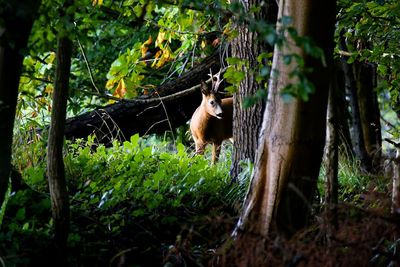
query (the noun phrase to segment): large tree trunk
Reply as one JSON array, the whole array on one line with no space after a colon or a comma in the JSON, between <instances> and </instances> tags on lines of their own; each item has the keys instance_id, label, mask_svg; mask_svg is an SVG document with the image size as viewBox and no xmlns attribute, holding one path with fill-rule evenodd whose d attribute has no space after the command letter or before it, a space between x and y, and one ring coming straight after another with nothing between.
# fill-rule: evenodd
<instances>
[{"instance_id":1,"label":"large tree trunk","mask_svg":"<svg viewBox=\"0 0 400 267\"><path fill-rule=\"evenodd\" d=\"M11 152L14 122L19 82L23 58L23 51L26 47L28 39L40 1L36 0L21 0L19 1L4 1L1 3L0 46L0 207L3 202L8 185L11 168Z\"/></svg>"},{"instance_id":2,"label":"large tree trunk","mask_svg":"<svg viewBox=\"0 0 400 267\"><path fill-rule=\"evenodd\" d=\"M273 62L273 69L280 74L271 78L268 100L261 132L258 154L256 160L254 173L251 180L250 188L245 200L243 210L235 232L236 242L239 248L247 248L248 255L243 254L241 260L241 266L255 266L254 262L257 258L258 252L263 249L263 238L270 235L272 228L285 235L291 235L297 230L305 226L311 212L311 207L316 187L325 141L326 111L332 60L336 1L307 0L303 1L291 0L281 0L279 6L279 18L290 15L293 19L294 26L300 36L309 36L323 49L328 67L323 65L320 60L312 59L288 37L289 44L283 48L276 47ZM283 100L280 93L282 88L297 81L289 75L295 64L285 65L282 56L293 53L300 55L304 60L307 67L311 67L314 71L308 77L316 88L316 92L311 95L309 101L305 102L297 99L288 103ZM247 242L254 236L251 243Z\"/></svg>"},{"instance_id":3,"label":"large tree trunk","mask_svg":"<svg viewBox=\"0 0 400 267\"><path fill-rule=\"evenodd\" d=\"M155 89L156 93L147 96L143 96L131 101L123 101L68 119L66 123L65 132L66 139L85 138L90 134L94 133L99 142L106 143L115 138L122 140L127 139L133 134L138 133L141 135L153 133L161 133L183 125L189 120L201 101L200 84L200 80L207 80L211 68L214 74L220 69L220 59L218 52L207 58L201 63L180 77L172 81L166 83Z\"/></svg>"},{"instance_id":4,"label":"large tree trunk","mask_svg":"<svg viewBox=\"0 0 400 267\"><path fill-rule=\"evenodd\" d=\"M69 87L69 80L71 63L72 43L68 37L59 37L58 41L57 56L57 63L55 81L51 119L47 149L47 171L52 208L52 213L54 224L55 255L57 256L54 263L59 266L66 266L66 251L69 228L69 200L65 175L63 156L63 148L64 132L66 113L67 100Z\"/></svg>"},{"instance_id":5,"label":"large tree trunk","mask_svg":"<svg viewBox=\"0 0 400 267\"><path fill-rule=\"evenodd\" d=\"M242 66L245 76L244 80L240 83L238 92L234 94L233 99L234 103L233 124L233 132L234 146L232 158L231 176L234 180L241 171L239 164L241 160L248 159L253 163L258 145L258 137L262 122L262 116L265 102L259 102L248 108L244 108L242 105L245 98L253 95L259 90L267 90L256 81L256 74L254 72L259 64L257 60L257 56L262 53L272 49L260 41L257 33L249 29L249 25L242 23L237 26L238 36L231 42L232 56L244 60L248 60L248 66ZM271 23L276 23L277 7L275 1L266 1L262 7L260 12L255 19L267 21ZM243 0L239 2L243 5L245 11L250 13L249 10L256 6L260 6L261 0Z\"/></svg>"}]
</instances>

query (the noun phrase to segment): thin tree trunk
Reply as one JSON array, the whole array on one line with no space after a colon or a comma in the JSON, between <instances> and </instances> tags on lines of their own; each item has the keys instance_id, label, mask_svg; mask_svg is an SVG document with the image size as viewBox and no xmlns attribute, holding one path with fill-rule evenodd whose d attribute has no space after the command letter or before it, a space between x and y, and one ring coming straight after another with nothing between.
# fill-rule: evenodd
<instances>
[{"instance_id":1,"label":"thin tree trunk","mask_svg":"<svg viewBox=\"0 0 400 267\"><path fill-rule=\"evenodd\" d=\"M57 62L54 91L53 94L53 102L49 135L47 150L47 170L52 208L52 213L54 224L54 239L56 247L57 265L66 265L66 251L69 228L69 201L63 161L63 143L67 101L69 85L69 79L71 63L72 43L68 37L59 37L58 41L57 56Z\"/></svg>"},{"instance_id":2,"label":"thin tree trunk","mask_svg":"<svg viewBox=\"0 0 400 267\"><path fill-rule=\"evenodd\" d=\"M361 120L359 104L357 94L357 86L353 71L352 70L351 65L347 63L348 56L341 56L342 67L345 76L346 84L346 88L349 92L350 96L351 111L352 117L352 124L353 142L355 149L355 153L357 158L360 162L362 170L369 172L371 169L371 164L369 156L365 148L365 143L361 124ZM339 42L340 49L346 52L347 46L344 38L341 34Z\"/></svg>"},{"instance_id":3,"label":"thin tree trunk","mask_svg":"<svg viewBox=\"0 0 400 267\"><path fill-rule=\"evenodd\" d=\"M353 66L357 84L357 94L360 111L360 120L365 144L365 148L370 158L370 162L376 171L380 168L380 161L382 144L382 140L380 118L380 113L377 95L375 90L376 82L376 69L373 64L356 61Z\"/></svg>"},{"instance_id":4,"label":"thin tree trunk","mask_svg":"<svg viewBox=\"0 0 400 267\"><path fill-rule=\"evenodd\" d=\"M352 141L349 127L350 119L351 118L348 106L349 106L348 102L346 99L346 90L345 77L339 62L338 66L335 63L336 83L338 88L336 97L335 98L336 103L337 119L338 135L340 147L345 157L349 162L353 161L355 153L353 149Z\"/></svg>"},{"instance_id":5,"label":"thin tree trunk","mask_svg":"<svg viewBox=\"0 0 400 267\"><path fill-rule=\"evenodd\" d=\"M332 85L329 92L328 106L327 127L326 156L326 163L325 165L326 169L325 192L325 201L326 227L327 231L326 235L329 245L334 232L334 230L337 226L337 215L338 193L338 161L339 157L338 142L339 138L338 133L338 109L337 100L340 95L336 77L332 81Z\"/></svg>"},{"instance_id":6,"label":"thin tree trunk","mask_svg":"<svg viewBox=\"0 0 400 267\"><path fill-rule=\"evenodd\" d=\"M253 95L259 90L266 90L256 80L254 70L256 70L258 65L257 56L263 52L273 49L260 42L258 34L254 31L250 31L247 24L240 24L236 27L239 34L231 44L232 52L232 56L249 61L248 67L242 66L245 73L245 79L240 83L238 92L234 94L233 132L234 146L232 158L231 175L234 180L241 171L240 161L248 159L253 163L258 144L258 137L262 122L262 116L264 108L264 102L259 102L248 108L243 108L242 104L245 98ZM277 6L274 1L265 1L268 3L263 5L260 12L257 15L257 19L265 20L271 23L276 23ZM261 1L257 0L244 0L240 1L247 13L250 8L260 5Z\"/></svg>"},{"instance_id":7,"label":"thin tree trunk","mask_svg":"<svg viewBox=\"0 0 400 267\"><path fill-rule=\"evenodd\" d=\"M328 125L326 148L327 148L326 159L326 170L325 193L325 204L328 209L332 209L337 206L338 202L338 159L339 155L338 150L338 112L337 108L336 101L338 89L336 85L333 85L330 90L329 94L328 109Z\"/></svg>"},{"instance_id":8,"label":"thin tree trunk","mask_svg":"<svg viewBox=\"0 0 400 267\"><path fill-rule=\"evenodd\" d=\"M316 187L325 141L326 113L328 93L332 60L336 1L332 0L328 1L310 0L301 1L293 0L281 0L279 6L279 18L286 16L291 16L299 35L313 38L317 45L323 49L328 67L323 65L320 60L315 60L307 55L289 39L289 45L283 49L275 49L273 64L273 69L280 74L271 78L268 100L263 122L254 172L241 216L234 233L237 247L246 248L249 255L243 254L240 260L241 266L255 266L257 262L257 256L263 248L263 238L268 236L274 228L288 237L298 230L305 226L311 213L311 207ZM316 88L316 92L311 95L309 101L305 102L297 99L288 103L283 100L280 93L282 88L297 81L289 75L295 64L287 65L283 64L282 56L295 53L303 57L307 67L313 68L314 72L308 76ZM258 242L248 242L253 235Z\"/></svg>"},{"instance_id":9,"label":"thin tree trunk","mask_svg":"<svg viewBox=\"0 0 400 267\"><path fill-rule=\"evenodd\" d=\"M391 210L392 214L396 216L400 216L400 146L398 143L396 146L396 156L393 162L393 178L392 199L392 203Z\"/></svg>"},{"instance_id":10,"label":"thin tree trunk","mask_svg":"<svg viewBox=\"0 0 400 267\"><path fill-rule=\"evenodd\" d=\"M1 12L0 35L0 208L2 204L8 187L11 168L12 140L19 81L22 66L23 56L23 50L26 48L28 39L40 1L36 0L22 0L18 1L10 1L2 2Z\"/></svg>"}]
</instances>

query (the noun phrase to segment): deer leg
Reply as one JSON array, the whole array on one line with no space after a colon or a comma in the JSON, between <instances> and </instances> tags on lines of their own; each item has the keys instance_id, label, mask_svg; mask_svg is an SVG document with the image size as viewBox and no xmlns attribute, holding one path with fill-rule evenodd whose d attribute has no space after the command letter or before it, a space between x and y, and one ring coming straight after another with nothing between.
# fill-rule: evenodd
<instances>
[{"instance_id":1,"label":"deer leg","mask_svg":"<svg viewBox=\"0 0 400 267\"><path fill-rule=\"evenodd\" d=\"M195 144L196 148L196 152L194 153L199 154L203 155L205 150L206 143L196 142Z\"/></svg>"},{"instance_id":2,"label":"deer leg","mask_svg":"<svg viewBox=\"0 0 400 267\"><path fill-rule=\"evenodd\" d=\"M213 143L212 154L212 162L213 164L217 162L218 161L221 148L221 143Z\"/></svg>"}]
</instances>

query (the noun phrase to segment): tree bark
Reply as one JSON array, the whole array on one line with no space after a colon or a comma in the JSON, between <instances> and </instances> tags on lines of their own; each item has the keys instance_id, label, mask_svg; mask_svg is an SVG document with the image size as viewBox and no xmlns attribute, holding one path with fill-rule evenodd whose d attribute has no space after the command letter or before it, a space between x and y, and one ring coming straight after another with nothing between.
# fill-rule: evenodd
<instances>
[{"instance_id":1,"label":"tree bark","mask_svg":"<svg viewBox=\"0 0 400 267\"><path fill-rule=\"evenodd\" d=\"M337 123L340 147L344 153L344 155L349 162L353 161L355 153L353 149L352 141L350 131L349 125L351 117L349 111L349 105L346 99L346 87L345 78L340 62L336 62L335 65L336 83L338 88L337 90L337 94L335 98L336 103L335 103L337 114Z\"/></svg>"},{"instance_id":2,"label":"tree bark","mask_svg":"<svg viewBox=\"0 0 400 267\"><path fill-rule=\"evenodd\" d=\"M347 63L348 57L342 55L341 58L342 68L345 76L346 90L348 90L350 96L350 100L352 120L352 129L353 141L355 152L356 157L360 162L362 170L369 172L371 169L371 162L368 154L365 148L365 144L362 127L361 120L360 110L357 93L357 86L353 71L351 65ZM339 37L339 45L341 50L346 51L347 49L347 45L343 35L341 34Z\"/></svg>"},{"instance_id":3,"label":"tree bark","mask_svg":"<svg viewBox=\"0 0 400 267\"><path fill-rule=\"evenodd\" d=\"M379 105L376 90L375 92L376 82L376 69L374 65L369 63L359 62L358 61L354 63L353 67L357 83L357 94L360 111L360 120L366 152L369 154L372 169L379 169L380 165L380 160L382 145L382 141Z\"/></svg>"},{"instance_id":4,"label":"tree bark","mask_svg":"<svg viewBox=\"0 0 400 267\"><path fill-rule=\"evenodd\" d=\"M400 145L398 144L397 143L396 150L396 154L395 158L393 162L393 177L392 198L391 213L397 217L400 217Z\"/></svg>"},{"instance_id":5,"label":"tree bark","mask_svg":"<svg viewBox=\"0 0 400 267\"><path fill-rule=\"evenodd\" d=\"M232 56L249 62L248 66L242 66L245 73L245 79L240 83L238 92L233 95L234 106L233 123L233 139L234 139L231 170L230 174L233 179L241 172L240 161L247 159L254 163L255 155L258 144L258 137L262 122L262 118L265 102L259 102L249 108L243 108L242 104L245 98L254 94L259 90L267 90L257 82L254 71L258 66L257 56L262 53L273 49L260 41L257 33L250 30L247 24L242 23L237 25L236 29L240 35L231 42ZM275 1L268 1L262 8L256 19L266 21L270 23L276 23L277 7ZM258 0L242 0L241 3L247 13L252 7L259 6L262 1Z\"/></svg>"},{"instance_id":6,"label":"tree bark","mask_svg":"<svg viewBox=\"0 0 400 267\"><path fill-rule=\"evenodd\" d=\"M333 80L329 91L327 123L327 138L325 150L326 150L325 165L326 172L325 185L325 197L324 202L325 206L326 230L326 238L329 244L331 243L331 239L334 234L334 229L336 229L338 225L337 215L338 195L338 171L339 151L338 144L339 138L338 133L339 129L338 124L338 109L337 100L342 94L338 91L345 88L339 88L337 84L336 74Z\"/></svg>"},{"instance_id":7,"label":"tree bark","mask_svg":"<svg viewBox=\"0 0 400 267\"><path fill-rule=\"evenodd\" d=\"M2 204L8 187L11 168L12 140L19 81L22 65L24 48L26 48L28 39L40 2L39 0L23 0L19 1L8 1L2 2L1 14L2 22L0 26L0 208Z\"/></svg>"},{"instance_id":8,"label":"tree bark","mask_svg":"<svg viewBox=\"0 0 400 267\"><path fill-rule=\"evenodd\" d=\"M67 100L69 87L69 80L71 63L72 43L69 37L59 37L57 51L57 64L55 78L55 83L53 95L53 101L49 134L47 149L47 171L52 208L52 213L54 224L54 237L56 253L55 252L57 265L66 266L66 251L69 228L69 200L65 175L63 156L63 148L64 132L66 113Z\"/></svg>"},{"instance_id":9,"label":"tree bark","mask_svg":"<svg viewBox=\"0 0 400 267\"><path fill-rule=\"evenodd\" d=\"M86 138L89 134L95 134L99 142L103 143L107 143L116 138L120 140L129 139L130 136L136 133L143 135L153 133L161 133L183 125L189 120L201 101L200 84L200 80L207 80L211 69L215 74L220 68L220 62L219 51L207 58L201 63L180 77L172 81L166 83L156 88L152 94L140 97L134 100L121 101L117 103L68 119L66 123L65 132L66 139Z\"/></svg>"},{"instance_id":10,"label":"tree bark","mask_svg":"<svg viewBox=\"0 0 400 267\"><path fill-rule=\"evenodd\" d=\"M289 44L282 49L276 47L273 62L273 70L277 71L279 75L274 75L270 82L269 93L260 138L254 173L251 180L250 188L245 200L243 210L234 234L238 247L249 247L248 239L252 236L258 238L259 242L253 242L248 250L252 255L243 255L241 266L252 266L252 260L257 258L257 253L263 249L263 238L267 237L274 229L286 236L290 236L297 230L305 226L311 212L311 206L315 191L325 142L326 112L333 48L333 34L334 30L336 1L332 0L328 1L310 0L303 1L291 0L281 0L279 6L279 15L278 20L284 16L291 16L299 35L311 37L319 47L323 49L328 66L324 66L321 61L310 57L289 38ZM314 71L308 77L317 89L310 97L308 103L297 99L288 103L283 100L280 94L280 90L290 83L298 82L289 75L294 66L294 61L289 66L283 63L282 56L295 53L303 57L306 67L311 67Z\"/></svg>"},{"instance_id":11,"label":"tree bark","mask_svg":"<svg viewBox=\"0 0 400 267\"><path fill-rule=\"evenodd\" d=\"M339 87L335 84L333 84L330 89L329 93L328 108L327 138L326 147L326 170L325 193L325 204L328 209L332 210L337 206L338 202L338 160L339 156L338 145L338 113L337 96L341 94L338 91Z\"/></svg>"}]
</instances>

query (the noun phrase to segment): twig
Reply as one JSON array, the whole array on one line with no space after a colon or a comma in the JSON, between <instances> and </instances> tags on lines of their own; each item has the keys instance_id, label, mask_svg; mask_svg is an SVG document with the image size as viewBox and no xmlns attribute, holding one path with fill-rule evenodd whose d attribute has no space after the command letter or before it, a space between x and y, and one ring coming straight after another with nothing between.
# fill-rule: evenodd
<instances>
[{"instance_id":1,"label":"twig","mask_svg":"<svg viewBox=\"0 0 400 267\"><path fill-rule=\"evenodd\" d=\"M345 56L349 57L353 55L357 54L357 53L341 50L339 50L338 53L340 56Z\"/></svg>"},{"instance_id":2,"label":"twig","mask_svg":"<svg viewBox=\"0 0 400 267\"><path fill-rule=\"evenodd\" d=\"M174 140L174 144L176 142L172 127L168 114L168 113L165 106L162 99L161 101L160 99L160 104L161 103L166 116L168 121L168 124L170 128L173 140ZM160 98L160 97L157 91L156 93L159 97Z\"/></svg>"},{"instance_id":3,"label":"twig","mask_svg":"<svg viewBox=\"0 0 400 267\"><path fill-rule=\"evenodd\" d=\"M79 39L80 38L77 38L78 44L84 59L88 70L91 81L93 86L100 95L100 92L95 83L92 71L89 63L85 52L83 47Z\"/></svg>"},{"instance_id":4,"label":"twig","mask_svg":"<svg viewBox=\"0 0 400 267\"><path fill-rule=\"evenodd\" d=\"M158 105L148 107L146 108L135 116L139 117L140 116L147 111L151 109L153 109L159 107L161 104L161 102L157 104Z\"/></svg>"},{"instance_id":5,"label":"twig","mask_svg":"<svg viewBox=\"0 0 400 267\"><path fill-rule=\"evenodd\" d=\"M396 148L400 148L400 143L397 143L388 138L386 138L383 140L391 144Z\"/></svg>"},{"instance_id":6,"label":"twig","mask_svg":"<svg viewBox=\"0 0 400 267\"><path fill-rule=\"evenodd\" d=\"M111 258L109 265L109 266L113 266L113 264L112 263L120 256L127 253L132 251L136 249L137 249L137 247L134 247L130 248L123 250L119 252Z\"/></svg>"},{"instance_id":7,"label":"twig","mask_svg":"<svg viewBox=\"0 0 400 267\"><path fill-rule=\"evenodd\" d=\"M380 118L385 124L389 126L393 129L397 128L395 127L397 126L395 126L390 122L387 120L382 116L380 116Z\"/></svg>"},{"instance_id":8,"label":"twig","mask_svg":"<svg viewBox=\"0 0 400 267\"><path fill-rule=\"evenodd\" d=\"M168 119L164 119L164 120L159 121L150 126L148 130L145 132L143 136L147 135L148 132L155 126L166 121L168 121Z\"/></svg>"}]
</instances>

